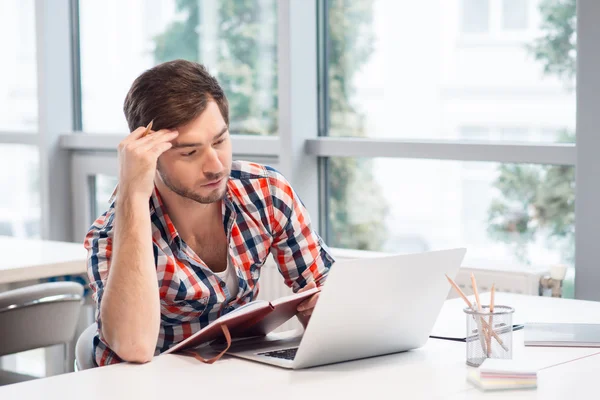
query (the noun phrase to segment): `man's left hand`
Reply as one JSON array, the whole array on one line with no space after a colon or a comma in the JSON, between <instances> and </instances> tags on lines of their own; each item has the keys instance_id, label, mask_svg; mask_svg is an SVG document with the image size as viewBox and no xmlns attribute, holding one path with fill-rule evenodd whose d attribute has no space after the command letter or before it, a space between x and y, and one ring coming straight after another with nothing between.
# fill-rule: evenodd
<instances>
[{"instance_id":1,"label":"man's left hand","mask_svg":"<svg viewBox=\"0 0 600 400\"><path fill-rule=\"evenodd\" d=\"M298 312L297 316L305 329L311 316L314 308L317 302L319 297L319 293L315 294L298 305L297 310ZM304 292L308 290L313 289L317 287L314 281L312 281L304 287L297 292L299 293Z\"/></svg>"}]
</instances>

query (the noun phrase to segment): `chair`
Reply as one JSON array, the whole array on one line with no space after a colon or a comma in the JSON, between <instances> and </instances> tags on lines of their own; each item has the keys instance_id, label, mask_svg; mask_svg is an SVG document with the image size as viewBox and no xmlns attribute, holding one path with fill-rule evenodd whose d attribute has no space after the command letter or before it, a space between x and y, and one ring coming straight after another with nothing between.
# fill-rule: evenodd
<instances>
[{"instance_id":1,"label":"chair","mask_svg":"<svg viewBox=\"0 0 600 400\"><path fill-rule=\"evenodd\" d=\"M68 343L73 339L83 298L84 287L80 284L73 282L49 282L25 287L0 293L0 348L0 356L12 354L33 349L61 344L65 346L65 353L68 353ZM12 383L35 378L30 376L3 371L0 377L0 385Z\"/></svg>"},{"instance_id":2,"label":"chair","mask_svg":"<svg viewBox=\"0 0 600 400\"><path fill-rule=\"evenodd\" d=\"M81 371L87 369L94 368L95 364L93 360L94 355L93 352L93 339L96 333L98 328L95 322L84 330L77 340L75 354L75 371Z\"/></svg>"}]
</instances>

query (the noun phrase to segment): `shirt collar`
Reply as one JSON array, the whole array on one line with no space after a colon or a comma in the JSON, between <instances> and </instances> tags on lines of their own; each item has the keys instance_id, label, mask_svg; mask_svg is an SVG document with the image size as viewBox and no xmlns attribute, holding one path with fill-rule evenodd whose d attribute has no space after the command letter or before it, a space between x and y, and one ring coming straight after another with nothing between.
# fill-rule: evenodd
<instances>
[{"instance_id":1,"label":"shirt collar","mask_svg":"<svg viewBox=\"0 0 600 400\"><path fill-rule=\"evenodd\" d=\"M155 184L149 203L150 215L156 217L167 233L169 246L179 236L178 232L168 214L159 191ZM227 185L226 195L223 200L223 206L233 211L231 187L231 179Z\"/></svg>"},{"instance_id":2,"label":"shirt collar","mask_svg":"<svg viewBox=\"0 0 600 400\"><path fill-rule=\"evenodd\" d=\"M167 234L168 239L168 243L171 244L175 238L179 236L177 231L168 214L157 187L155 185L153 192L150 198L150 215L155 217L165 230Z\"/></svg>"}]
</instances>

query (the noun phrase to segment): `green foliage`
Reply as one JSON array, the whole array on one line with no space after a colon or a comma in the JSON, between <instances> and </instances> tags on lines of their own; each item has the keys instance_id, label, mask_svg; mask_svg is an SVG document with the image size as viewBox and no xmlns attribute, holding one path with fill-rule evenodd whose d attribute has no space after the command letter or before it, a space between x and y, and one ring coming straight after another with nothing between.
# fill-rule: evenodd
<instances>
[{"instance_id":1,"label":"green foliage","mask_svg":"<svg viewBox=\"0 0 600 400\"><path fill-rule=\"evenodd\" d=\"M535 40L533 44L527 47L530 53L543 65L545 74L556 76L565 80L568 85L572 85L576 72L576 0L543 0L539 8L542 19L541 29L544 33L544 36Z\"/></svg>"},{"instance_id":2,"label":"green foliage","mask_svg":"<svg viewBox=\"0 0 600 400\"><path fill-rule=\"evenodd\" d=\"M179 12L187 14L185 19L172 22L166 31L155 38L155 46L154 55L155 63L160 63L171 60L177 59L198 60L199 56L199 37L195 32L199 19L199 9L197 0L177 0L176 7Z\"/></svg>"},{"instance_id":3,"label":"green foliage","mask_svg":"<svg viewBox=\"0 0 600 400\"><path fill-rule=\"evenodd\" d=\"M352 81L356 72L367 62L373 51L374 39L372 29L373 0L329 0L329 66L328 70L330 103L330 120L329 135L337 136L365 137L364 116L350 103L355 93ZM330 245L345 248L353 248L365 250L380 250L387 233L384 221L388 213L388 206L373 176L372 160L336 157L329 160L329 213Z\"/></svg>"},{"instance_id":4,"label":"green foliage","mask_svg":"<svg viewBox=\"0 0 600 400\"><path fill-rule=\"evenodd\" d=\"M540 233L562 248L564 260L572 263L574 255L574 175L575 171L573 167L567 166L550 166L510 164L499 166L499 176L494 185L502 195L491 202L489 210L489 234L496 239L511 244L515 251L516 256L524 262L528 262L527 251L527 244L535 239Z\"/></svg>"},{"instance_id":5,"label":"green foliage","mask_svg":"<svg viewBox=\"0 0 600 400\"><path fill-rule=\"evenodd\" d=\"M330 136L365 136L362 121L363 117L350 105L350 100L354 94L354 89L352 82L355 73L367 62L373 51L374 36L371 28L372 24L372 10L374 0L328 0L329 12L329 56L330 60L328 72L329 76L330 110L331 114Z\"/></svg>"},{"instance_id":6,"label":"green foliage","mask_svg":"<svg viewBox=\"0 0 600 400\"><path fill-rule=\"evenodd\" d=\"M367 159L347 158L332 158L329 162L329 183L330 199L329 203L330 237L330 245L338 247L373 251L380 250L386 238L387 233L384 220L388 212L388 205L383 199L380 188L373 178L371 160Z\"/></svg>"},{"instance_id":7,"label":"green foliage","mask_svg":"<svg viewBox=\"0 0 600 400\"><path fill-rule=\"evenodd\" d=\"M206 65L210 72L217 71L216 76L226 92L230 105L231 131L249 134L267 135L277 133L277 0L222 0L217 3L219 20L216 65ZM354 75L367 60L373 49L373 35L371 29L373 0L329 0L330 28L329 102L332 134L364 137L364 117L349 104L353 94L352 80ZM381 190L375 182L370 161L348 158L334 158L329 161L330 211L331 246L378 250L385 237L384 218L388 207L381 201ZM169 25L165 32L155 37L155 63L181 58L208 64L201 57L203 44L199 22L203 18L199 0L177 0L177 7L180 17ZM264 55L273 55L271 60L265 60Z\"/></svg>"},{"instance_id":8,"label":"green foliage","mask_svg":"<svg viewBox=\"0 0 600 400\"><path fill-rule=\"evenodd\" d=\"M514 247L516 256L524 262L530 262L526 251L527 245L541 235L561 249L564 261L574 263L574 238L575 168L571 166L504 165L499 168L499 175L494 185L501 195L491 203L488 214L489 224L489 233L493 238L510 244ZM572 88L576 72L576 29L576 0L544 0L540 6L543 36L537 39L527 48L536 60L542 63L545 74L556 76L564 80L567 88ZM563 130L558 142L575 143L575 133Z\"/></svg>"},{"instance_id":9,"label":"green foliage","mask_svg":"<svg viewBox=\"0 0 600 400\"><path fill-rule=\"evenodd\" d=\"M257 0L226 0L218 2L218 16L219 22L217 43L211 44L215 47L216 65L209 65L202 59L202 45L200 25L202 9L198 0L178 0L176 4L177 10L183 17L172 22L164 32L155 38L154 62L159 63L179 58L202 62L216 76L226 93L230 104L230 128L237 133L264 135L277 134L277 52L275 39L277 35L276 12L276 0L261 1ZM270 61L264 59L264 54L273 56Z\"/></svg>"}]
</instances>

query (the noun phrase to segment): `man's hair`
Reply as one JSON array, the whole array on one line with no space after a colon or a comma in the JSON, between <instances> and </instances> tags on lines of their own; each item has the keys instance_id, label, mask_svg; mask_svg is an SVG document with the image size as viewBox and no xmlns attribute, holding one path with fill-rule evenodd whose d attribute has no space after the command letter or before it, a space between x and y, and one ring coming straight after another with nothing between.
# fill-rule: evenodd
<instances>
[{"instance_id":1,"label":"man's hair","mask_svg":"<svg viewBox=\"0 0 600 400\"><path fill-rule=\"evenodd\" d=\"M216 101L225 123L229 125L229 111L228 102L223 90L216 79L210 75L204 66L200 64L180 59L162 63L142 73L133 83L125 99L124 106L124 111L130 131L146 125L153 120L153 130L177 128L190 122L199 116L206 109L208 101Z\"/></svg>"}]
</instances>

